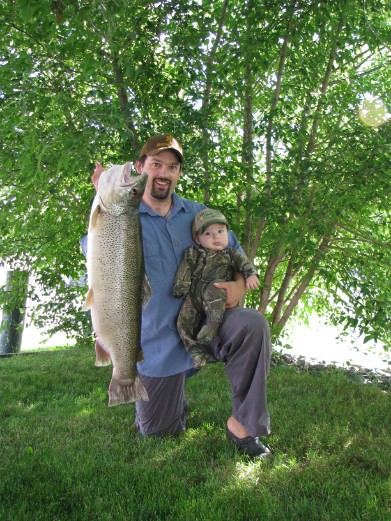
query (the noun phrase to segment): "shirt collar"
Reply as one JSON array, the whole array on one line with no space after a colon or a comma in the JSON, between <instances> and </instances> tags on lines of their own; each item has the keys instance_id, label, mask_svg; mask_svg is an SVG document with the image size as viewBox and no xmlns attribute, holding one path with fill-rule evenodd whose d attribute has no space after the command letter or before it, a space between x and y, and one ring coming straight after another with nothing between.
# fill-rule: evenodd
<instances>
[{"instance_id":1,"label":"shirt collar","mask_svg":"<svg viewBox=\"0 0 391 521\"><path fill-rule=\"evenodd\" d=\"M186 207L185 203L183 198L174 193L173 196L173 207L170 213L169 218L175 215L180 211L183 209L186 212L190 211ZM150 215L151 216L157 216L162 217L153 210L142 200L140 204L139 211L141 213L146 213Z\"/></svg>"}]
</instances>

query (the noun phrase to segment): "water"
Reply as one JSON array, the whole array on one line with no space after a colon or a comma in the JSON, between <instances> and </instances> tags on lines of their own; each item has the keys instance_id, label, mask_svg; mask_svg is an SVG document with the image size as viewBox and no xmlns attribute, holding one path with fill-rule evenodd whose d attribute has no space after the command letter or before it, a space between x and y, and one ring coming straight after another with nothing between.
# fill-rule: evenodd
<instances>
[{"instance_id":1,"label":"water","mask_svg":"<svg viewBox=\"0 0 391 521\"><path fill-rule=\"evenodd\" d=\"M341 330L336 327L325 325L321 318L317 316L313 316L310 320L309 326L298 325L293 328L291 333L285 336L284 341L291 345L294 349L283 349L282 352L297 356L303 356L309 360L313 359L320 362L332 363L338 366L345 367L352 365L364 367L370 369L391 370L391 360L390 353L385 351L382 345L371 342L364 344L363 339L353 334L342 340L337 340Z\"/></svg>"}]
</instances>

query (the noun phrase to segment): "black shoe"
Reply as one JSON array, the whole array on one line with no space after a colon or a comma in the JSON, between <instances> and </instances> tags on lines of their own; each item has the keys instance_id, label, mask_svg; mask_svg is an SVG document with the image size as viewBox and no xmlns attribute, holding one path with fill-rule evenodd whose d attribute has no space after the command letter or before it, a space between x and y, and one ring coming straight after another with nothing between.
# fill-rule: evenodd
<instances>
[{"instance_id":1,"label":"black shoe","mask_svg":"<svg viewBox=\"0 0 391 521\"><path fill-rule=\"evenodd\" d=\"M262 444L257 437L253 437L249 436L245 438L241 439L236 437L227 427L226 431L227 437L229 440L233 441L236 447L247 455L252 459L257 458L266 458L272 455L270 449Z\"/></svg>"}]
</instances>

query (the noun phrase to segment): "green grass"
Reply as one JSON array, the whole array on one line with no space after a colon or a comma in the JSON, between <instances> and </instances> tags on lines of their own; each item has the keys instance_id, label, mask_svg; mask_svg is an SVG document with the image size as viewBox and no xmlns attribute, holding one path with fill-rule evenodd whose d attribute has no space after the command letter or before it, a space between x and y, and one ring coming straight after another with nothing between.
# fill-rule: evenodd
<instances>
[{"instance_id":1,"label":"green grass","mask_svg":"<svg viewBox=\"0 0 391 521\"><path fill-rule=\"evenodd\" d=\"M112 368L95 368L93 350L75 347L0 360L0 473L0 521L169 520L181 521L198 520L228 521L273 520L351 520L390 521L391 415L390 396L376 387L353 382L338 370L298 372L291 366L273 366L269 377L268 398L273 431L267 442L274 452L272 460L252 463L241 456L225 438L225 421L230 415L230 392L222 364L208 366L187 382L187 393L190 409L187 432L175 438L142 439L134 428L134 405L107 408L107 390Z\"/></svg>"}]
</instances>

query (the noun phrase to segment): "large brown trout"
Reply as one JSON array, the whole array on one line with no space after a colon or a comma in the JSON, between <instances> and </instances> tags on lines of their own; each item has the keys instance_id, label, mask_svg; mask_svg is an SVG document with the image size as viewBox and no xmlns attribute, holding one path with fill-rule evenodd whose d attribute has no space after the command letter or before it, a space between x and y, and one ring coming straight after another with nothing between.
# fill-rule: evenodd
<instances>
[{"instance_id":1,"label":"large brown trout","mask_svg":"<svg viewBox=\"0 0 391 521\"><path fill-rule=\"evenodd\" d=\"M140 220L138 210L147 180L147 174L131 177L131 163L116 165L105 171L93 175L99 175L96 198L92 204L88 233L87 265L88 283L89 287L84 310L90 309L93 327L96 337L96 367L113 363L113 372L109 390L109 406L133 402L139 399L148 400L148 395L138 375L136 362L141 360L142 355L140 345L142 305L146 303L150 290L144 271Z\"/></svg>"}]
</instances>

